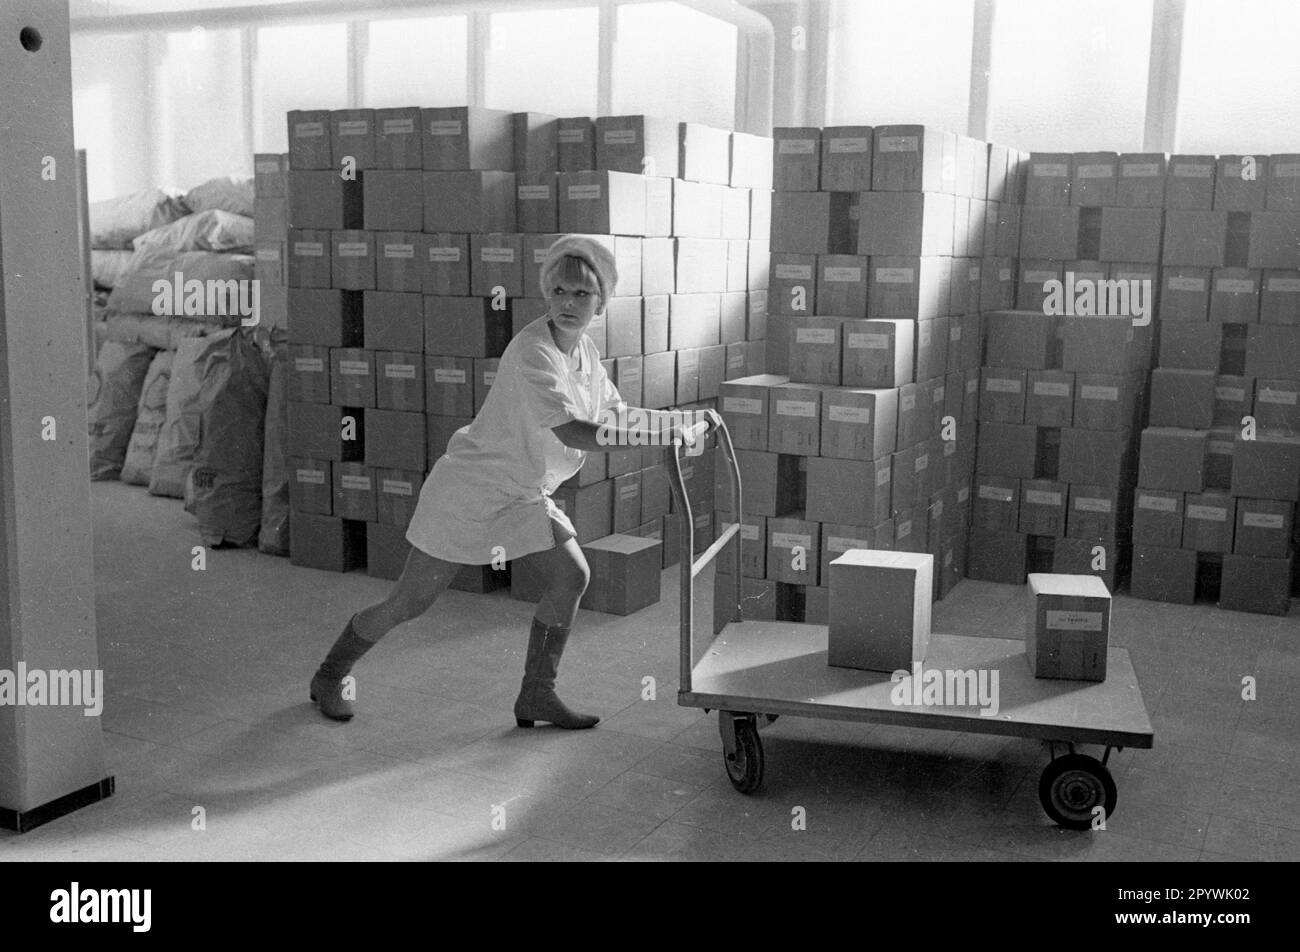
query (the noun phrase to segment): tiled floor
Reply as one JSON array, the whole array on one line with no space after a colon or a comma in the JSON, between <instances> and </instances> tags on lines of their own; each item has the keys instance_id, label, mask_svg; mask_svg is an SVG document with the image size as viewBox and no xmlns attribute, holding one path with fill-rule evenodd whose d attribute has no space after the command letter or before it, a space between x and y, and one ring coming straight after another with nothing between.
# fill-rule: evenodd
<instances>
[{"instance_id":1,"label":"tiled floor","mask_svg":"<svg viewBox=\"0 0 1300 952\"><path fill-rule=\"evenodd\" d=\"M1120 799L1106 831L1071 833L1051 825L1038 803L1037 778L1048 756L1036 741L783 718L764 733L768 779L759 795L743 798L725 779L715 717L675 705L677 574L665 573L661 603L628 619L582 611L560 677L565 699L605 718L596 731L517 730L511 715L531 607L504 596L451 592L427 616L391 634L359 667L359 716L347 725L325 721L306 699L306 681L349 613L383 595L387 581L308 570L252 551L209 551L206 571L192 571L193 523L178 504L114 482L93 486L101 659L109 694L102 722L117 795L22 836L0 832L0 859L57 859L956 860L1300 859L1300 607L1286 619L1116 599L1112 639L1130 648L1156 732L1156 748L1111 757ZM936 608L936 630L997 637L1021 630L1022 589L967 581ZM1257 679L1257 701L1241 700L1243 676ZM656 700L641 699L646 677L655 678Z\"/></svg>"}]
</instances>

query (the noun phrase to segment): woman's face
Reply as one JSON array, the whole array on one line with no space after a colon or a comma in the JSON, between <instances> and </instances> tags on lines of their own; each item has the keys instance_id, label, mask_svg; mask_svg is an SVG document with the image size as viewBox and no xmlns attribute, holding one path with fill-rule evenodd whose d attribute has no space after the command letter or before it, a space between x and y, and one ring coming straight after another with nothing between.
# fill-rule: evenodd
<instances>
[{"instance_id":1,"label":"woman's face","mask_svg":"<svg viewBox=\"0 0 1300 952\"><path fill-rule=\"evenodd\" d=\"M559 330L583 333L602 306L598 285L589 281L570 281L558 276L552 279L548 300L550 311L549 316Z\"/></svg>"}]
</instances>

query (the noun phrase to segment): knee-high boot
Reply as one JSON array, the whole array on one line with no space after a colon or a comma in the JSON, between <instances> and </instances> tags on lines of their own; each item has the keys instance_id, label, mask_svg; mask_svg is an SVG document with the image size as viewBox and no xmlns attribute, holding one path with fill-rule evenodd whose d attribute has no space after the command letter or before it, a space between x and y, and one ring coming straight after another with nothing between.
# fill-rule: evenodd
<instances>
[{"instance_id":1,"label":"knee-high boot","mask_svg":"<svg viewBox=\"0 0 1300 952\"><path fill-rule=\"evenodd\" d=\"M534 617L529 639L524 675L520 693L514 707L518 727L533 727L536 721L546 721L565 729L582 729L594 727L599 722L599 717L577 713L569 709L556 695L554 690L559 663L565 647L570 629L564 626L546 626Z\"/></svg>"},{"instance_id":2,"label":"knee-high boot","mask_svg":"<svg viewBox=\"0 0 1300 952\"><path fill-rule=\"evenodd\" d=\"M311 681L310 688L311 700L318 703L322 713L329 718L342 721L350 720L355 714L351 702L343 697L342 682L354 665L375 643L361 638L356 632L353 626L354 619L350 619Z\"/></svg>"}]
</instances>

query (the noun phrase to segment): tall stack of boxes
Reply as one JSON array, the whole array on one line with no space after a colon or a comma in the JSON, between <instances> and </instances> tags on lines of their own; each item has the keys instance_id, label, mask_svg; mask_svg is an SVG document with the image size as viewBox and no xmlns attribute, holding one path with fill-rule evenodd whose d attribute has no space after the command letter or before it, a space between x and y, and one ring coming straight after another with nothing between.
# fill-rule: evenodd
<instances>
[{"instance_id":1,"label":"tall stack of boxes","mask_svg":"<svg viewBox=\"0 0 1300 952\"><path fill-rule=\"evenodd\" d=\"M254 232L255 242L254 277L259 283L260 324L271 327L287 327L287 280L286 259L287 237L287 180L288 154L256 154L254 158Z\"/></svg>"},{"instance_id":2,"label":"tall stack of boxes","mask_svg":"<svg viewBox=\"0 0 1300 952\"><path fill-rule=\"evenodd\" d=\"M741 519L744 565L720 563L717 592L730 592L736 570L742 574L747 617L827 622L829 563L851 547L934 554L933 598L942 597L963 574L975 447L975 411L983 310L1012 306L1017 180L1021 156L1009 150L922 126L775 129L767 373L723 385L721 410L737 447L745 496ZM719 511L719 521L735 521L735 514Z\"/></svg>"},{"instance_id":3,"label":"tall stack of boxes","mask_svg":"<svg viewBox=\"0 0 1300 952\"><path fill-rule=\"evenodd\" d=\"M1143 431L1134 512L1134 558L1132 595L1182 604L1217 596L1221 608L1286 614L1290 592L1300 592L1294 572L1296 502L1300 493L1300 156L1174 156L1170 158L1164 195L1165 218L1157 368L1152 372L1149 427Z\"/></svg>"},{"instance_id":4,"label":"tall stack of boxes","mask_svg":"<svg viewBox=\"0 0 1300 952\"><path fill-rule=\"evenodd\" d=\"M293 557L301 563L341 571L364 564L374 576L397 577L406 557L404 534L423 480L457 429L469 423L488 397L502 352L513 335L546 312L537 272L547 247L562 233L588 233L612 249L620 272L618 294L588 331L628 404L655 408L711 406L723 379L762 370L771 171L770 140L638 116L563 119L536 114L461 107L291 112L285 211L287 310L294 361L290 421L295 473ZM579 474L553 492L587 546L617 533L665 540L664 546L605 546L598 558L624 567L677 556L664 530L675 529L661 447L631 447L612 454L591 454ZM691 471L699 546L711 542L712 456L703 456ZM489 566L466 568L456 585L478 591L505 585L510 576ZM613 598L599 581L589 591L591 604L636 604L641 596ZM536 582L518 572L514 584L520 597L535 597Z\"/></svg>"}]
</instances>

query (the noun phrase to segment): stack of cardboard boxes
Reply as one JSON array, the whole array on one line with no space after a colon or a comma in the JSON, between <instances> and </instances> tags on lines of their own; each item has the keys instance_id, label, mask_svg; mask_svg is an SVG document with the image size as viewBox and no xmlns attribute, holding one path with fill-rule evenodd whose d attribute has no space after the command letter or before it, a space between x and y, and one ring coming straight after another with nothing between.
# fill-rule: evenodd
<instances>
[{"instance_id":1,"label":"stack of cardboard boxes","mask_svg":"<svg viewBox=\"0 0 1300 952\"><path fill-rule=\"evenodd\" d=\"M1225 608L1286 614L1290 591L1300 592L1294 572L1295 507L1300 495L1300 225L1300 155L1232 156L1173 156L1168 162L1157 370L1152 373L1149 426L1142 434L1138 487L1135 498L1132 595L1189 604L1199 596L1215 599Z\"/></svg>"},{"instance_id":2,"label":"stack of cardboard boxes","mask_svg":"<svg viewBox=\"0 0 1300 952\"><path fill-rule=\"evenodd\" d=\"M294 559L339 571L365 563L372 575L397 577L405 558L404 532L424 478L456 430L468 424L487 399L502 351L515 333L546 312L537 270L547 248L560 233L587 233L606 243L617 259L621 280L604 316L589 328L606 368L631 406L710 406L723 378L762 370L771 140L638 116L569 119L464 107L292 112L286 206L288 314L295 359L290 421L296 470ZM661 447L634 447L611 454L591 454L581 473L554 492L587 545L616 533L663 539L670 503ZM704 462L692 480L704 518L696 530L702 545L711 540L712 476ZM675 546L610 547L609 558L626 566L676 557ZM488 567L465 569L457 584L478 591L506 584L508 573ZM589 590L592 604L615 604L599 581ZM535 598L536 584L518 572L518 595Z\"/></svg>"},{"instance_id":3,"label":"stack of cardboard boxes","mask_svg":"<svg viewBox=\"0 0 1300 952\"><path fill-rule=\"evenodd\" d=\"M775 130L767 374L724 384L721 407L739 454L744 490L743 565L720 562L716 591L725 593L738 570L744 578L746 616L826 623L830 562L849 548L889 549L934 554L933 598L942 597L963 574L975 445L976 384L981 353L981 311L1012 306L1020 153L918 125ZM736 516L720 511L720 523Z\"/></svg>"},{"instance_id":4,"label":"stack of cardboard boxes","mask_svg":"<svg viewBox=\"0 0 1300 952\"><path fill-rule=\"evenodd\" d=\"M288 154L256 154L254 158L254 220L255 242L254 277L259 283L260 305L259 323L271 327L285 327L287 323L287 276L285 264L287 232L287 182Z\"/></svg>"}]
</instances>

